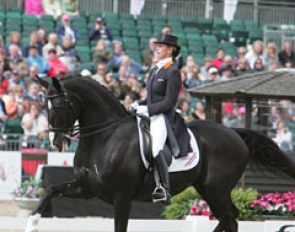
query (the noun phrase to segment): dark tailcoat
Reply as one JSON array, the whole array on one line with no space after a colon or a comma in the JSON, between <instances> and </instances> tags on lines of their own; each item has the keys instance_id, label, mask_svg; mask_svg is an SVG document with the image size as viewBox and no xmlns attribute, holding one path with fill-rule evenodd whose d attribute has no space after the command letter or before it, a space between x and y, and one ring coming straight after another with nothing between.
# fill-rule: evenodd
<instances>
[{"instance_id":1,"label":"dark tailcoat","mask_svg":"<svg viewBox=\"0 0 295 232\"><path fill-rule=\"evenodd\" d=\"M186 156L190 149L189 142L189 137L186 125L183 118L175 111L175 107L177 103L178 97L179 92L181 87L181 78L180 73L175 63L171 64L165 65L155 73L155 69L152 69L147 83L147 89L148 95L146 103L148 108L149 114L151 116L159 114L163 114L166 118L166 120L169 124L176 138L179 148L180 152L179 156Z\"/></svg>"}]
</instances>

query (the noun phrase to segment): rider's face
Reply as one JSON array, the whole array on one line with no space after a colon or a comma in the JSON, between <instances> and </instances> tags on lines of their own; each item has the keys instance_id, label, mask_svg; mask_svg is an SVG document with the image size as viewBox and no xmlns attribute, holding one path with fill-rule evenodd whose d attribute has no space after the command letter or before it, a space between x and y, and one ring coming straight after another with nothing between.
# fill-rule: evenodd
<instances>
[{"instance_id":1,"label":"rider's face","mask_svg":"<svg viewBox=\"0 0 295 232\"><path fill-rule=\"evenodd\" d=\"M156 55L159 60L161 60L172 56L172 49L173 51L172 47L168 46L165 44L156 44Z\"/></svg>"}]
</instances>

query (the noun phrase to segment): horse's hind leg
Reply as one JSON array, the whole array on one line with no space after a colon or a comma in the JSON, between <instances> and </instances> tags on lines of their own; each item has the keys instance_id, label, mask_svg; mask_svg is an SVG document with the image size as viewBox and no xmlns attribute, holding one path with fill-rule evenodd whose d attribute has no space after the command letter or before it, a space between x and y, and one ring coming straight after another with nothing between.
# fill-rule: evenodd
<instances>
[{"instance_id":1,"label":"horse's hind leg","mask_svg":"<svg viewBox=\"0 0 295 232\"><path fill-rule=\"evenodd\" d=\"M31 215L28 220L25 232L33 232L37 231L37 225L40 218L45 208L51 199L52 199L59 196L63 196L75 198L82 196L82 189L79 184L75 181L67 183L66 183L56 186L51 187L47 190L45 192L43 196L40 200L36 208L32 211Z\"/></svg>"},{"instance_id":2,"label":"horse's hind leg","mask_svg":"<svg viewBox=\"0 0 295 232\"><path fill-rule=\"evenodd\" d=\"M194 186L208 204L214 215L219 221L219 225L215 228L214 232L237 232L238 230L238 225L236 219L239 213L238 209L234 206L231 200L230 191L225 192L225 191L221 189L218 185L209 185L204 184L200 185L196 185Z\"/></svg>"}]
</instances>

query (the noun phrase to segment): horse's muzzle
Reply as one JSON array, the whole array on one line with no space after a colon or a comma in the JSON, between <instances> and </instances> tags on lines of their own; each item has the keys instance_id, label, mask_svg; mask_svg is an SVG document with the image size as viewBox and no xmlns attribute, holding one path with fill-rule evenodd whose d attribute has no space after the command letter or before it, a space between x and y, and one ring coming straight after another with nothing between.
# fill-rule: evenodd
<instances>
[{"instance_id":1,"label":"horse's muzzle","mask_svg":"<svg viewBox=\"0 0 295 232\"><path fill-rule=\"evenodd\" d=\"M60 152L67 150L70 145L70 138L66 137L63 133L55 133L54 136L53 142L53 146Z\"/></svg>"}]
</instances>

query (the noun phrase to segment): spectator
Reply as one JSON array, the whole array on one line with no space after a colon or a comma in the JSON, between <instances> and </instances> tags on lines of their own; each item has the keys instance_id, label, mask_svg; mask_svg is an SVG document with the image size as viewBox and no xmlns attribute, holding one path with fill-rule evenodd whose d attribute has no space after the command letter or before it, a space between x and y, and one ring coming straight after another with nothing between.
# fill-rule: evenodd
<instances>
[{"instance_id":1,"label":"spectator","mask_svg":"<svg viewBox=\"0 0 295 232\"><path fill-rule=\"evenodd\" d=\"M225 69L228 69L229 67L233 70L232 71L234 74L235 75L233 67L233 61L231 56L230 55L226 55L223 60L223 64L221 66L219 70L219 74L222 76Z\"/></svg>"},{"instance_id":2,"label":"spectator","mask_svg":"<svg viewBox=\"0 0 295 232\"><path fill-rule=\"evenodd\" d=\"M63 52L62 48L58 45L58 38L56 33L50 33L48 39L48 43L44 46L42 50L43 56L43 57L47 59L48 57L48 51L53 48L56 50L58 56L59 56L64 53Z\"/></svg>"},{"instance_id":3,"label":"spectator","mask_svg":"<svg viewBox=\"0 0 295 232\"><path fill-rule=\"evenodd\" d=\"M48 137L48 122L46 117L40 112L41 108L38 102L31 102L29 112L24 115L22 119L22 128L24 129L24 133L26 144L27 142L27 147L34 148L41 148L41 145L43 140L47 135Z\"/></svg>"},{"instance_id":4,"label":"spectator","mask_svg":"<svg viewBox=\"0 0 295 232\"><path fill-rule=\"evenodd\" d=\"M42 0L26 0L24 1L25 3L25 14L39 15L43 15L43 9Z\"/></svg>"},{"instance_id":5,"label":"spectator","mask_svg":"<svg viewBox=\"0 0 295 232\"><path fill-rule=\"evenodd\" d=\"M18 85L13 85L15 86L10 87L9 93L9 97L7 100L6 105L5 103L6 107L7 116L11 119L19 117L21 118L26 111L27 113L28 107L29 105L27 100L25 100L24 95L24 88Z\"/></svg>"},{"instance_id":6,"label":"spectator","mask_svg":"<svg viewBox=\"0 0 295 232\"><path fill-rule=\"evenodd\" d=\"M33 66L37 67L40 72L40 73L44 74L45 73L50 69L50 65L48 61L44 58L39 55L38 52L38 47L32 45L32 46L29 47L29 55L27 59L27 64L29 68Z\"/></svg>"},{"instance_id":7,"label":"spectator","mask_svg":"<svg viewBox=\"0 0 295 232\"><path fill-rule=\"evenodd\" d=\"M36 77L39 73L39 70L37 66L32 65L29 69L29 75L26 76L25 79L26 86L28 87L32 84L30 83L37 83L36 78Z\"/></svg>"},{"instance_id":8,"label":"spectator","mask_svg":"<svg viewBox=\"0 0 295 232\"><path fill-rule=\"evenodd\" d=\"M9 65L11 70L18 69L20 75L24 75L28 73L27 64L25 58L20 55L20 49L17 45L13 44L11 44L9 48L10 53L9 60Z\"/></svg>"},{"instance_id":9,"label":"spectator","mask_svg":"<svg viewBox=\"0 0 295 232\"><path fill-rule=\"evenodd\" d=\"M21 55L21 42L22 38L20 32L16 31L13 31L10 33L9 40L8 44L6 40L6 51L8 56L10 56L10 45L16 45L19 49L19 55Z\"/></svg>"},{"instance_id":10,"label":"spectator","mask_svg":"<svg viewBox=\"0 0 295 232\"><path fill-rule=\"evenodd\" d=\"M265 56L265 68L268 69L271 63L277 62L279 60L278 56L277 47L275 43L273 42L271 42L267 44L267 48Z\"/></svg>"},{"instance_id":11,"label":"spectator","mask_svg":"<svg viewBox=\"0 0 295 232\"><path fill-rule=\"evenodd\" d=\"M95 48L92 55L92 60L94 64L105 63L105 64L109 62L110 61L112 57L112 53L108 50L107 45L105 41L106 40L101 39L99 40L98 40Z\"/></svg>"},{"instance_id":12,"label":"spectator","mask_svg":"<svg viewBox=\"0 0 295 232\"><path fill-rule=\"evenodd\" d=\"M4 94L8 91L9 85L9 81L5 76L3 73L3 71L0 67L0 92L3 92Z\"/></svg>"},{"instance_id":13,"label":"spectator","mask_svg":"<svg viewBox=\"0 0 295 232\"><path fill-rule=\"evenodd\" d=\"M195 62L194 57L192 55L188 55L186 59L186 65L182 68L186 71L187 75L187 78L188 80L192 78L193 77L195 73L198 68L198 66Z\"/></svg>"},{"instance_id":14,"label":"spectator","mask_svg":"<svg viewBox=\"0 0 295 232\"><path fill-rule=\"evenodd\" d=\"M68 69L64 63L59 59L57 55L57 51L53 48L48 51L48 61L50 65L50 68L47 73L48 77L55 78L59 78L64 76L68 71Z\"/></svg>"},{"instance_id":15,"label":"spectator","mask_svg":"<svg viewBox=\"0 0 295 232\"><path fill-rule=\"evenodd\" d=\"M113 39L113 37L110 30L104 25L103 20L101 17L97 17L96 20L94 28L92 28L89 32L89 37L88 35L89 41L94 41L102 39L109 43L111 43Z\"/></svg>"},{"instance_id":16,"label":"spectator","mask_svg":"<svg viewBox=\"0 0 295 232\"><path fill-rule=\"evenodd\" d=\"M130 77L123 83L122 88L122 95L125 96L130 93L132 94L134 100L138 100L140 96L139 94L141 89L140 84L137 77L136 73L131 73Z\"/></svg>"},{"instance_id":17,"label":"spectator","mask_svg":"<svg viewBox=\"0 0 295 232\"><path fill-rule=\"evenodd\" d=\"M126 110L129 110L131 105L134 101L134 98L132 94L130 93L128 93L125 97L123 101L123 105Z\"/></svg>"},{"instance_id":18,"label":"spectator","mask_svg":"<svg viewBox=\"0 0 295 232\"><path fill-rule=\"evenodd\" d=\"M62 40L62 48L64 52L62 56L60 56L60 60L65 64L70 72L74 72L75 71L77 66L80 61L80 58L77 52L72 44L72 41L70 37L68 36L64 36Z\"/></svg>"},{"instance_id":19,"label":"spectator","mask_svg":"<svg viewBox=\"0 0 295 232\"><path fill-rule=\"evenodd\" d=\"M186 121L188 121L189 111L189 105L186 99L184 98L179 98L177 103L176 110L185 120Z\"/></svg>"},{"instance_id":20,"label":"spectator","mask_svg":"<svg viewBox=\"0 0 295 232\"><path fill-rule=\"evenodd\" d=\"M190 78L187 79L187 86L188 88L192 88L197 87L203 84L202 77L201 78L200 68L195 64L196 65L192 65L194 66L193 71L191 74Z\"/></svg>"},{"instance_id":21,"label":"spectator","mask_svg":"<svg viewBox=\"0 0 295 232\"><path fill-rule=\"evenodd\" d=\"M172 34L172 28L169 26L164 26L166 27L162 28L161 33L164 34Z\"/></svg>"},{"instance_id":22,"label":"spectator","mask_svg":"<svg viewBox=\"0 0 295 232\"><path fill-rule=\"evenodd\" d=\"M213 60L212 62L213 66L219 70L221 67L222 66L225 55L225 52L223 48L219 48L217 52L216 56Z\"/></svg>"},{"instance_id":23,"label":"spectator","mask_svg":"<svg viewBox=\"0 0 295 232\"><path fill-rule=\"evenodd\" d=\"M97 66L97 73L93 75L92 74L92 79L96 80L98 82L102 85L105 85L106 86L105 78L106 76L106 65L103 63L99 63Z\"/></svg>"},{"instance_id":24,"label":"spectator","mask_svg":"<svg viewBox=\"0 0 295 232\"><path fill-rule=\"evenodd\" d=\"M3 72L10 71L9 59L7 58L6 49L2 48L0 48L0 66L2 67L0 67Z\"/></svg>"},{"instance_id":25,"label":"spectator","mask_svg":"<svg viewBox=\"0 0 295 232\"><path fill-rule=\"evenodd\" d=\"M195 110L193 111L192 116L195 120L205 120L206 116L205 111L205 106L203 102L201 101L197 101L195 106Z\"/></svg>"},{"instance_id":26,"label":"spectator","mask_svg":"<svg viewBox=\"0 0 295 232\"><path fill-rule=\"evenodd\" d=\"M236 67L235 72L237 76L239 75L251 73L252 72L246 59L247 58L241 57L243 58L240 58L238 62Z\"/></svg>"},{"instance_id":27,"label":"spectator","mask_svg":"<svg viewBox=\"0 0 295 232\"><path fill-rule=\"evenodd\" d=\"M204 57L204 64L201 68L200 70L201 72L201 76L203 79L203 81L207 80L209 76L209 72L208 71L211 66L212 68L212 59L210 57L206 57L205 59Z\"/></svg>"},{"instance_id":28,"label":"spectator","mask_svg":"<svg viewBox=\"0 0 295 232\"><path fill-rule=\"evenodd\" d=\"M286 42L285 41L283 50L279 53L279 60L282 65L282 66L286 67L286 63L291 63L294 68L295 62L295 55L292 44L290 42Z\"/></svg>"},{"instance_id":29,"label":"spectator","mask_svg":"<svg viewBox=\"0 0 295 232\"><path fill-rule=\"evenodd\" d=\"M39 94L38 96L40 89L40 88L38 84L33 82L28 86L28 91L25 95L25 99L30 103L33 102L37 102L41 100L40 98L39 100Z\"/></svg>"},{"instance_id":30,"label":"spectator","mask_svg":"<svg viewBox=\"0 0 295 232\"><path fill-rule=\"evenodd\" d=\"M4 41L2 36L0 34L0 47L1 51L2 49L6 49Z\"/></svg>"},{"instance_id":31,"label":"spectator","mask_svg":"<svg viewBox=\"0 0 295 232\"><path fill-rule=\"evenodd\" d=\"M60 0L42 0L43 2L43 6L44 14L53 15L56 20L61 14L62 14Z\"/></svg>"},{"instance_id":32,"label":"spectator","mask_svg":"<svg viewBox=\"0 0 295 232\"><path fill-rule=\"evenodd\" d=\"M79 1L77 0L65 0L61 1L61 3L62 13L65 14L69 15L76 16L80 13L78 11Z\"/></svg>"},{"instance_id":33,"label":"spectator","mask_svg":"<svg viewBox=\"0 0 295 232\"><path fill-rule=\"evenodd\" d=\"M273 139L278 145L279 146L281 150L286 151L293 151L293 136L291 132L288 127L287 127L283 121L279 121L277 124L277 130L276 135Z\"/></svg>"},{"instance_id":34,"label":"spectator","mask_svg":"<svg viewBox=\"0 0 295 232\"><path fill-rule=\"evenodd\" d=\"M204 82L207 83L213 82L219 79L220 78L219 76L218 69L214 67L209 68L209 72L208 70L209 75L208 79Z\"/></svg>"},{"instance_id":35,"label":"spectator","mask_svg":"<svg viewBox=\"0 0 295 232\"><path fill-rule=\"evenodd\" d=\"M149 39L149 48L144 51L143 53L144 65L148 67L149 68L151 66L152 62L152 58L154 57L155 53L155 43L154 43L157 39L154 37L153 37Z\"/></svg>"},{"instance_id":36,"label":"spectator","mask_svg":"<svg viewBox=\"0 0 295 232\"><path fill-rule=\"evenodd\" d=\"M254 65L257 59L259 58L262 62L263 66L265 63L264 47L263 42L258 40L259 41L255 41L253 44L252 50L247 53L245 57L247 60L249 64L251 69L253 70L254 69Z\"/></svg>"},{"instance_id":37,"label":"spectator","mask_svg":"<svg viewBox=\"0 0 295 232\"><path fill-rule=\"evenodd\" d=\"M38 41L38 36L37 32L32 32L30 35L30 39L28 44L24 45L22 51L22 55L27 58L29 55L29 51L30 47L34 46L35 47L37 48L37 51L39 55L42 55L42 49L41 45Z\"/></svg>"},{"instance_id":38,"label":"spectator","mask_svg":"<svg viewBox=\"0 0 295 232\"><path fill-rule=\"evenodd\" d=\"M0 89L0 127L4 121L8 118L6 114L6 109L5 104L2 98L3 98L4 92L5 94L4 90Z\"/></svg>"},{"instance_id":39,"label":"spectator","mask_svg":"<svg viewBox=\"0 0 295 232\"><path fill-rule=\"evenodd\" d=\"M280 64L279 61L276 61L272 62L269 64L268 71L274 71L280 68Z\"/></svg>"},{"instance_id":40,"label":"spectator","mask_svg":"<svg viewBox=\"0 0 295 232\"><path fill-rule=\"evenodd\" d=\"M38 43L39 47L43 48L41 50L41 55L43 54L43 50L42 50L45 45L46 45L47 41L47 33L45 29L43 28L39 28L37 31L38 39Z\"/></svg>"},{"instance_id":41,"label":"spectator","mask_svg":"<svg viewBox=\"0 0 295 232\"><path fill-rule=\"evenodd\" d=\"M219 80L223 81L227 80L232 79L235 75L233 68L231 65L227 65L229 66L224 67L222 74Z\"/></svg>"},{"instance_id":42,"label":"spectator","mask_svg":"<svg viewBox=\"0 0 295 232\"><path fill-rule=\"evenodd\" d=\"M234 57L233 62L233 67L236 68L240 59L242 58L246 58L245 57L247 53L247 48L245 47L240 47L239 46L237 55L238 56ZM250 67L250 66L247 61L247 66Z\"/></svg>"},{"instance_id":43,"label":"spectator","mask_svg":"<svg viewBox=\"0 0 295 232\"><path fill-rule=\"evenodd\" d=\"M108 66L111 66L113 71L114 72L118 72L119 68L121 64L121 56L125 55L124 54L123 48L121 42L117 41L113 41L114 51L112 59L109 61Z\"/></svg>"},{"instance_id":44,"label":"spectator","mask_svg":"<svg viewBox=\"0 0 295 232\"><path fill-rule=\"evenodd\" d=\"M78 31L73 27L71 25L71 19L69 15L63 15L61 18L62 25L58 27L56 31L59 39L61 40L65 35L70 36L71 39L73 44L78 40L80 39L80 35Z\"/></svg>"},{"instance_id":45,"label":"spectator","mask_svg":"<svg viewBox=\"0 0 295 232\"><path fill-rule=\"evenodd\" d=\"M124 55L120 57L120 66L119 73L121 69L124 70L125 73L127 78L132 74L130 73L136 73L137 75L139 74L141 70L141 66L131 60L128 56Z\"/></svg>"},{"instance_id":46,"label":"spectator","mask_svg":"<svg viewBox=\"0 0 295 232\"><path fill-rule=\"evenodd\" d=\"M20 75L19 71L17 69L13 69L15 70L12 70L10 79L9 80L9 88L11 88L16 85L18 85L22 87L24 89L26 89L26 86L24 81Z\"/></svg>"},{"instance_id":47,"label":"spectator","mask_svg":"<svg viewBox=\"0 0 295 232\"><path fill-rule=\"evenodd\" d=\"M254 73L264 71L264 67L262 59L259 59L259 58L255 61L253 71Z\"/></svg>"}]
</instances>

